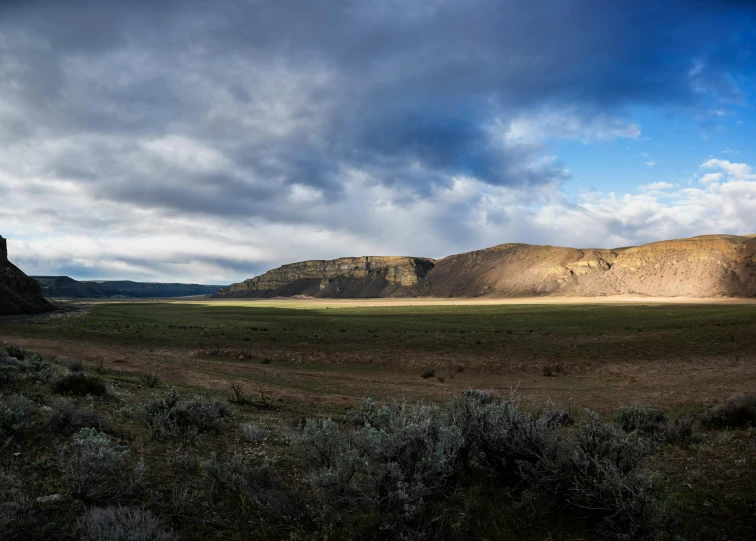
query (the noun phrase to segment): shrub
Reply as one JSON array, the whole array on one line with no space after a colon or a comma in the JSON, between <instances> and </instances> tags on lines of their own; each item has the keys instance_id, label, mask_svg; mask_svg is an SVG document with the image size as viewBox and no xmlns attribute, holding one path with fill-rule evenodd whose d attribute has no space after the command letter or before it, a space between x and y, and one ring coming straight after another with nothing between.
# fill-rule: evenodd
<instances>
[{"instance_id":1,"label":"shrub","mask_svg":"<svg viewBox=\"0 0 756 541\"><path fill-rule=\"evenodd\" d=\"M277 520L292 519L300 514L299 506L290 494L281 488L274 459L267 457L258 465L253 465L250 459L239 454L234 454L231 460L226 462L219 460L214 452L210 459L202 463L203 481L204 490L211 497L225 491L229 493L241 495L247 501L264 514Z\"/></svg>"},{"instance_id":2,"label":"shrub","mask_svg":"<svg viewBox=\"0 0 756 541\"><path fill-rule=\"evenodd\" d=\"M711 428L737 428L756 425L756 394L743 394L732 397L724 403L714 407L708 411L703 415L701 420L704 425Z\"/></svg>"},{"instance_id":3,"label":"shrub","mask_svg":"<svg viewBox=\"0 0 756 541\"><path fill-rule=\"evenodd\" d=\"M23 348L14 345L10 345L6 347L7 355L15 358L21 361L24 360L27 353Z\"/></svg>"},{"instance_id":4,"label":"shrub","mask_svg":"<svg viewBox=\"0 0 756 541\"><path fill-rule=\"evenodd\" d=\"M240 429L244 440L249 443L259 443L262 439L262 432L254 424L250 423L244 423L240 425Z\"/></svg>"},{"instance_id":5,"label":"shrub","mask_svg":"<svg viewBox=\"0 0 756 541\"><path fill-rule=\"evenodd\" d=\"M104 383L100 378L92 376L79 372L64 376L56 380L53 384L53 389L56 393L80 396L90 395L95 396L103 396L107 391Z\"/></svg>"},{"instance_id":6,"label":"shrub","mask_svg":"<svg viewBox=\"0 0 756 541\"><path fill-rule=\"evenodd\" d=\"M626 406L619 409L616 415L617 421L623 430L628 432L637 430L647 434L652 434L660 432L664 430L667 420L666 416L662 411L643 405L637 405L633 406Z\"/></svg>"},{"instance_id":7,"label":"shrub","mask_svg":"<svg viewBox=\"0 0 756 541\"><path fill-rule=\"evenodd\" d=\"M108 424L104 416L98 412L85 409L80 409L72 402L65 400L61 400L54 405L48 420L48 425L51 430L57 433L70 436L83 428L96 428L100 430L107 430Z\"/></svg>"},{"instance_id":8,"label":"shrub","mask_svg":"<svg viewBox=\"0 0 756 541\"><path fill-rule=\"evenodd\" d=\"M162 396L154 396L151 401L138 408L138 414L150 427L155 438L173 438L192 439L204 433L217 432L223 419L230 417L232 413L228 405L222 401L210 400L199 397L195 397L188 400L182 400L180 393L173 387L170 392Z\"/></svg>"},{"instance_id":9,"label":"shrub","mask_svg":"<svg viewBox=\"0 0 756 541\"><path fill-rule=\"evenodd\" d=\"M180 538L171 532L163 530L159 521L152 513L138 507L120 507L94 508L90 510L77 521L84 541L176 541Z\"/></svg>"},{"instance_id":10,"label":"shrub","mask_svg":"<svg viewBox=\"0 0 756 541\"><path fill-rule=\"evenodd\" d=\"M74 373L83 372L84 368L82 361L78 360L71 360L63 363L70 371Z\"/></svg>"},{"instance_id":11,"label":"shrub","mask_svg":"<svg viewBox=\"0 0 756 541\"><path fill-rule=\"evenodd\" d=\"M23 369L29 378L35 381L45 383L51 381L60 375L61 369L59 365L52 360L44 358L37 354L33 354L25 358L22 364Z\"/></svg>"},{"instance_id":12,"label":"shrub","mask_svg":"<svg viewBox=\"0 0 756 541\"><path fill-rule=\"evenodd\" d=\"M488 392L474 391L465 391L461 397L455 398L450 407L450 411L455 425L459 427L464 437L464 445L461 451L460 459L469 465L474 461L494 470L498 475L510 481L516 481L519 476L520 464L537 461L556 452L555 442L551 432L560 425L557 421L568 421L561 413L549 412L539 416L522 411L514 398L500 399Z\"/></svg>"},{"instance_id":13,"label":"shrub","mask_svg":"<svg viewBox=\"0 0 756 541\"><path fill-rule=\"evenodd\" d=\"M47 382L58 376L61 371L59 365L52 361L45 359L38 355L27 355L21 359L3 354L0 357L0 382L7 382L19 379L30 379L34 381Z\"/></svg>"},{"instance_id":14,"label":"shrub","mask_svg":"<svg viewBox=\"0 0 756 541\"><path fill-rule=\"evenodd\" d=\"M84 428L73 435L71 444L62 446L61 455L61 468L70 480L73 491L77 496L86 499L100 500L114 498L132 492L142 481L144 470L144 463L140 460L131 471L128 470L127 459L130 453L128 448L118 444L108 435L92 428Z\"/></svg>"},{"instance_id":15,"label":"shrub","mask_svg":"<svg viewBox=\"0 0 756 541\"><path fill-rule=\"evenodd\" d=\"M680 444L684 445L694 441L696 438L694 430L695 424L695 418L688 416L682 416L673 422L666 425L662 434L662 438L665 443L674 444Z\"/></svg>"},{"instance_id":16,"label":"shrub","mask_svg":"<svg viewBox=\"0 0 756 541\"><path fill-rule=\"evenodd\" d=\"M543 456L541 460L521 464L521 475L526 488L522 500L526 505L544 504L553 509L566 510L572 517L597 525L601 531L618 539L635 539L656 528L660 524L663 508L653 489L652 478L640 470L641 463L655 450L653 444L636 432L627 434L612 424L601 422L595 413L591 413L580 429L569 438L558 440L555 452Z\"/></svg>"},{"instance_id":17,"label":"shrub","mask_svg":"<svg viewBox=\"0 0 756 541\"><path fill-rule=\"evenodd\" d=\"M9 444L15 434L25 428L30 422L35 415L37 409L36 405L24 396L9 396L0 398L0 450Z\"/></svg>"},{"instance_id":18,"label":"shrub","mask_svg":"<svg viewBox=\"0 0 756 541\"><path fill-rule=\"evenodd\" d=\"M332 419L306 421L294 443L296 451L305 462L316 467L308 479L327 515L336 516L349 509L380 514L383 528L396 531L421 527L418 521L426 507L428 501L442 497L446 485L458 469L458 451L462 444L462 436L457 427L449 423L445 411L437 406L409 405L403 401L381 406L366 398L349 416L352 425L342 430Z\"/></svg>"},{"instance_id":19,"label":"shrub","mask_svg":"<svg viewBox=\"0 0 756 541\"><path fill-rule=\"evenodd\" d=\"M2 350L0 350L0 383L7 383L16 379L21 374L21 364L19 360L15 358L6 356Z\"/></svg>"},{"instance_id":20,"label":"shrub","mask_svg":"<svg viewBox=\"0 0 756 541\"><path fill-rule=\"evenodd\" d=\"M146 386L150 388L156 388L160 382L160 377L153 373L147 373L149 374L144 374L140 376L142 383Z\"/></svg>"},{"instance_id":21,"label":"shrub","mask_svg":"<svg viewBox=\"0 0 756 541\"><path fill-rule=\"evenodd\" d=\"M546 363L541 366L541 372L543 376L548 377L553 377L560 374L564 371L564 365L560 362L556 362L554 363Z\"/></svg>"}]
</instances>

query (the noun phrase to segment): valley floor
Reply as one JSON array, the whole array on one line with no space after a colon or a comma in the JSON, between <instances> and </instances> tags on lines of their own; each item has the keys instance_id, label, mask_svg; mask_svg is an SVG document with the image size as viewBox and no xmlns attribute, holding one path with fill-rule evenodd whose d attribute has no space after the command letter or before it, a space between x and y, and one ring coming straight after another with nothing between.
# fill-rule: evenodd
<instances>
[{"instance_id":1,"label":"valley floor","mask_svg":"<svg viewBox=\"0 0 756 541\"><path fill-rule=\"evenodd\" d=\"M671 417L700 413L734 395L756 390L756 307L753 300L719 299L715 300L603 298L599 299L540 298L481 300L440 299L364 300L221 300L138 302L76 302L76 311L1 323L0 341L63 360L80 360L90 369L127 378L151 373L167 384L230 397L232 383L256 397L263 393L277 404L286 404L286 420L311 415L341 415L366 395L378 400L397 398L434 402L448 399L466 389L490 389L501 395L518 394L525 409L540 410L551 404L577 415L590 408L610 418L621 405L644 404L660 408ZM751 471L756 467L756 432L750 429L707 434L705 444L685 449L667 448L654 463L709 532L716 531L717 523L706 523L708 513L719 514L719 520L740 520L737 531L756 532L756 489Z\"/></svg>"}]
</instances>

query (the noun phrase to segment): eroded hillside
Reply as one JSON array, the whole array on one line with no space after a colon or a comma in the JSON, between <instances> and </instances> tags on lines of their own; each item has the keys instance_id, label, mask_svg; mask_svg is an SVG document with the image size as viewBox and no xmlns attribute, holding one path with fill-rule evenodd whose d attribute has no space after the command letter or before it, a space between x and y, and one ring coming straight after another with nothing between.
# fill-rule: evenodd
<instances>
[{"instance_id":1,"label":"eroded hillside","mask_svg":"<svg viewBox=\"0 0 756 541\"><path fill-rule=\"evenodd\" d=\"M217 297L280 297L297 296L357 298L366 297L422 296L437 297L522 297L546 295L593 296L627 295L673 297L756 296L756 236L710 235L698 237L658 242L630 248L600 249L582 249L522 244L503 244L491 248L450 256L440 260L405 257L370 257L344 258L331 261L310 261L286 265L220 291Z\"/></svg>"}]
</instances>

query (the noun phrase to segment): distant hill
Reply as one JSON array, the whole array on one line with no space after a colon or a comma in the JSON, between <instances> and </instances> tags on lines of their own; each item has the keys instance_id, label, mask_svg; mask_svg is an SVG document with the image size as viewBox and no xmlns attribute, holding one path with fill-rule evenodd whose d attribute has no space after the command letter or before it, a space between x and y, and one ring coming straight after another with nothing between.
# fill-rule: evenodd
<instances>
[{"instance_id":1,"label":"distant hill","mask_svg":"<svg viewBox=\"0 0 756 541\"><path fill-rule=\"evenodd\" d=\"M224 286L216 285L182 284L176 283L156 283L125 281L78 281L66 276L36 276L32 278L40 285L43 296L54 298L109 298L113 297L132 298L166 298L214 294Z\"/></svg>"},{"instance_id":2,"label":"distant hill","mask_svg":"<svg viewBox=\"0 0 756 541\"><path fill-rule=\"evenodd\" d=\"M556 295L585 297L619 295L678 297L756 297L756 236L710 235L652 243L640 246L609 249L585 249L523 244L503 244L491 248L450 256L440 260L409 257L367 257L345 258L329 261L310 261L282 266L250 280L220 290L213 297L287 297L300 295L315 297L520 297Z\"/></svg>"},{"instance_id":3,"label":"distant hill","mask_svg":"<svg viewBox=\"0 0 756 541\"><path fill-rule=\"evenodd\" d=\"M6 239L0 237L0 315L8 315L38 313L54 310L54 307L43 297L39 284L27 276L8 260Z\"/></svg>"}]
</instances>

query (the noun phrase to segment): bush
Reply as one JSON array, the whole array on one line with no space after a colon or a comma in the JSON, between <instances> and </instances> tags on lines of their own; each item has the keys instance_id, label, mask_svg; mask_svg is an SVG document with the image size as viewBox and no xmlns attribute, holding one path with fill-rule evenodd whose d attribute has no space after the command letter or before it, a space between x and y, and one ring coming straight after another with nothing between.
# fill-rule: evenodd
<instances>
[{"instance_id":1,"label":"bush","mask_svg":"<svg viewBox=\"0 0 756 541\"><path fill-rule=\"evenodd\" d=\"M70 371L74 373L83 372L84 368L83 364L81 360L70 360L63 363L66 368Z\"/></svg>"},{"instance_id":2,"label":"bush","mask_svg":"<svg viewBox=\"0 0 756 541\"><path fill-rule=\"evenodd\" d=\"M262 431L257 428L254 424L250 423L243 423L240 427L242 434L244 440L249 443L259 443L262 439Z\"/></svg>"},{"instance_id":3,"label":"bush","mask_svg":"<svg viewBox=\"0 0 756 541\"><path fill-rule=\"evenodd\" d=\"M24 360L27 353L23 348L14 345L10 345L6 347L7 355L10 357L16 358L20 361Z\"/></svg>"},{"instance_id":4,"label":"bush","mask_svg":"<svg viewBox=\"0 0 756 541\"><path fill-rule=\"evenodd\" d=\"M37 406L24 396L9 396L0 398L0 450L9 444L15 434L28 426L32 419L36 414Z\"/></svg>"},{"instance_id":5,"label":"bush","mask_svg":"<svg viewBox=\"0 0 756 541\"><path fill-rule=\"evenodd\" d=\"M197 397L187 400L182 400L180 393L173 387L168 394L161 396L154 396L151 401L138 408L138 414L150 427L155 438L170 438L193 439L202 434L217 432L223 420L230 417L233 412L225 402Z\"/></svg>"},{"instance_id":6,"label":"bush","mask_svg":"<svg viewBox=\"0 0 756 541\"><path fill-rule=\"evenodd\" d=\"M690 443L696 440L694 429L695 425L695 418L687 416L682 416L673 422L666 425L662 434L662 438L665 443L683 445Z\"/></svg>"},{"instance_id":7,"label":"bush","mask_svg":"<svg viewBox=\"0 0 756 541\"><path fill-rule=\"evenodd\" d=\"M737 428L749 426L756 426L756 394L742 394L733 397L724 403L714 407L705 413L701 420L704 425L711 428Z\"/></svg>"},{"instance_id":8,"label":"bush","mask_svg":"<svg viewBox=\"0 0 756 541\"><path fill-rule=\"evenodd\" d=\"M647 434L654 434L663 431L667 422L666 416L662 411L643 405L636 405L634 406L626 406L619 409L616 415L616 419L621 428L627 432L637 430Z\"/></svg>"},{"instance_id":9,"label":"bush","mask_svg":"<svg viewBox=\"0 0 756 541\"><path fill-rule=\"evenodd\" d=\"M332 419L306 421L294 443L300 458L316 468L307 480L324 506L322 511L333 519L350 510L362 513L375 512L381 517L382 528L394 531L412 531L419 536L418 529L423 527L419 520L429 501L442 497L446 485L458 470L457 456L463 438L457 427L449 423L445 411L437 406L409 405L403 401L380 406L365 398L358 408L349 413L350 426L342 430Z\"/></svg>"},{"instance_id":10,"label":"bush","mask_svg":"<svg viewBox=\"0 0 756 541\"><path fill-rule=\"evenodd\" d=\"M640 470L641 463L654 451L653 443L636 432L628 434L609 423L601 422L595 413L590 413L580 430L571 437L559 440L553 453L543 456L541 460L521 464L520 472L526 489L523 494L522 502L531 505L546 504L549 508L567 511L573 518L597 525L603 533L617 539L635 539L657 528L661 520L663 508L653 488L652 478Z\"/></svg>"},{"instance_id":11,"label":"bush","mask_svg":"<svg viewBox=\"0 0 756 541\"><path fill-rule=\"evenodd\" d=\"M141 483L144 471L143 461L138 462L130 472L127 466L127 459L130 453L128 448L118 444L108 435L92 428L84 428L73 435L71 445L64 445L61 451L61 469L69 478L74 493L83 499L102 500L115 498L131 492Z\"/></svg>"},{"instance_id":12,"label":"bush","mask_svg":"<svg viewBox=\"0 0 756 541\"><path fill-rule=\"evenodd\" d=\"M275 466L275 460L266 456L259 465L253 465L249 458L235 453L229 462L220 461L214 452L210 459L202 463L203 481L204 490L211 497L223 492L240 495L248 502L265 515L278 521L295 519L300 513L300 507L291 495L281 488L277 470Z\"/></svg>"},{"instance_id":13,"label":"bush","mask_svg":"<svg viewBox=\"0 0 756 541\"><path fill-rule=\"evenodd\" d=\"M104 383L100 378L92 376L79 372L64 376L53 383L53 389L56 393L80 396L92 395L93 396L101 396L105 394L107 390Z\"/></svg>"},{"instance_id":14,"label":"bush","mask_svg":"<svg viewBox=\"0 0 756 541\"><path fill-rule=\"evenodd\" d=\"M455 425L459 427L464 436L464 445L461 451L461 459L469 466L477 463L493 470L500 476L512 482L518 480L521 463L528 463L537 461L556 452L554 439L551 434L563 421L568 424L569 420L563 412L547 412L539 417L521 410L517 402L512 398L506 399L495 398L491 393L478 391L465 391L461 397L455 398L450 407L450 411Z\"/></svg>"},{"instance_id":15,"label":"bush","mask_svg":"<svg viewBox=\"0 0 756 541\"><path fill-rule=\"evenodd\" d=\"M329 528L348 520L353 524L357 517L398 538L432 538L439 508L455 494L460 480L476 475L496 478L495 484L505 488L514 502L569 515L615 539L623 539L655 531L664 512L651 478L641 470L644 459L656 449L655 442L637 431L626 433L613 424L602 422L592 412L579 427L565 428L574 422L568 413L552 409L539 416L522 411L514 398L502 399L483 391L466 391L443 408L419 404L411 406L403 402L380 406L367 399L348 414L348 424L340 425L330 419L305 421L293 445L300 458L314 469L307 480L321 504L319 509Z\"/></svg>"},{"instance_id":16,"label":"bush","mask_svg":"<svg viewBox=\"0 0 756 541\"><path fill-rule=\"evenodd\" d=\"M22 359L2 354L0 357L0 383L24 379L31 379L32 381L47 382L53 379L59 375L61 371L60 367L55 362L45 359L38 355L33 355L27 356Z\"/></svg>"},{"instance_id":17,"label":"bush","mask_svg":"<svg viewBox=\"0 0 756 541\"><path fill-rule=\"evenodd\" d=\"M140 376L140 378L143 384L150 388L157 388L160 383L160 377L153 373L147 373L149 374L144 374Z\"/></svg>"},{"instance_id":18,"label":"bush","mask_svg":"<svg viewBox=\"0 0 756 541\"><path fill-rule=\"evenodd\" d=\"M96 428L99 430L108 430L108 423L104 416L98 412L84 409L80 409L72 402L66 400L62 400L55 404L48 420L48 425L51 430L57 433L69 436L77 432L83 428Z\"/></svg>"},{"instance_id":19,"label":"bush","mask_svg":"<svg viewBox=\"0 0 756 541\"><path fill-rule=\"evenodd\" d=\"M137 507L119 507L93 508L77 521L84 541L176 541L180 538L171 532L163 530L159 520L150 512Z\"/></svg>"}]
</instances>

